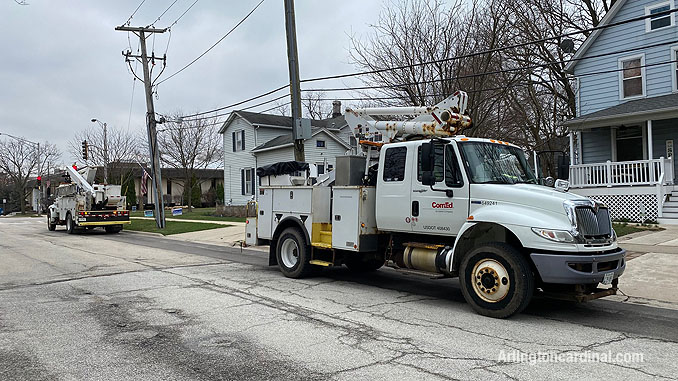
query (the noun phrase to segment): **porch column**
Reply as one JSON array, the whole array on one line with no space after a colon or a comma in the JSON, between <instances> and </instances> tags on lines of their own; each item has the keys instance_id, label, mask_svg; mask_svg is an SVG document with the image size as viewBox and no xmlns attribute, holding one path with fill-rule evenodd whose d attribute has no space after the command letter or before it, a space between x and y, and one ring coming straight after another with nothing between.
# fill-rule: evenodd
<instances>
[{"instance_id":1,"label":"porch column","mask_svg":"<svg viewBox=\"0 0 678 381\"><path fill-rule=\"evenodd\" d=\"M651 160L653 159L653 135L652 120L648 120L647 123L647 133L648 151L647 149L648 155L648 159Z\"/></svg>"},{"instance_id":2,"label":"porch column","mask_svg":"<svg viewBox=\"0 0 678 381\"><path fill-rule=\"evenodd\" d=\"M570 158L570 165L575 165L574 146L574 134L571 132L569 132L569 138L570 152L569 150Z\"/></svg>"}]
</instances>

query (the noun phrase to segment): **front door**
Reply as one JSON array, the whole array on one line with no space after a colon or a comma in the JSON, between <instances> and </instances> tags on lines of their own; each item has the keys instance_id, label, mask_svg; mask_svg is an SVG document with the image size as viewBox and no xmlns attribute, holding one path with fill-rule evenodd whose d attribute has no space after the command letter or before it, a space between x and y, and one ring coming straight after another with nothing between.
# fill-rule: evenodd
<instances>
[{"instance_id":1,"label":"front door","mask_svg":"<svg viewBox=\"0 0 678 381\"><path fill-rule=\"evenodd\" d=\"M448 144L435 146L435 159L434 176L437 182L432 188L422 184L421 153L421 146L418 147L417 158L413 164L413 173L417 175L412 177L412 186L411 205L413 217L412 222L412 231L416 233L422 233L442 235L456 235L468 218L469 208L469 186L459 165L460 159L456 149L456 142Z\"/></svg>"}]
</instances>

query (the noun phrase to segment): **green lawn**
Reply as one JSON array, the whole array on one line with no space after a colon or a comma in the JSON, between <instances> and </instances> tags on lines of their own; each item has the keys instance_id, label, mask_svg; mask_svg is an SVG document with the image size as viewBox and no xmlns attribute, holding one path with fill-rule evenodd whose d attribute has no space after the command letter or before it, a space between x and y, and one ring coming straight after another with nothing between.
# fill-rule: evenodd
<instances>
[{"instance_id":1,"label":"green lawn","mask_svg":"<svg viewBox=\"0 0 678 381\"><path fill-rule=\"evenodd\" d=\"M188 212L185 208L181 216L172 216L170 210L166 211L166 218L196 220L215 221L238 222L245 222L246 218L236 217L223 217L214 215L216 208L193 208L191 212ZM135 217L144 217L143 211L130 212L130 216Z\"/></svg>"},{"instance_id":2,"label":"green lawn","mask_svg":"<svg viewBox=\"0 0 678 381\"><path fill-rule=\"evenodd\" d=\"M643 231L654 230L658 231L663 229L659 228L655 226L648 226L630 225L627 223L613 223L613 227L618 237L620 237L629 234Z\"/></svg>"},{"instance_id":3,"label":"green lawn","mask_svg":"<svg viewBox=\"0 0 678 381\"><path fill-rule=\"evenodd\" d=\"M188 222L166 221L166 228L163 230L157 228L155 220L141 220L135 219L129 224L124 226L124 230L138 231L155 233L159 233L165 235L169 235L192 232L206 230L228 227L230 225L225 225L206 223Z\"/></svg>"}]
</instances>

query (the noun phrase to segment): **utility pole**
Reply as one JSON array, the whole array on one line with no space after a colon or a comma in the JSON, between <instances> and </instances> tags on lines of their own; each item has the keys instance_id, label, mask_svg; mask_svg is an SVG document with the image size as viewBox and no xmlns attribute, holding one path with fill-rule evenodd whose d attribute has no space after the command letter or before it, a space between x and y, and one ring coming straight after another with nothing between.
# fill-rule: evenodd
<instances>
[{"instance_id":1,"label":"utility pole","mask_svg":"<svg viewBox=\"0 0 678 381\"><path fill-rule=\"evenodd\" d=\"M294 0L284 0L286 25L287 43L289 70L291 99L291 109L293 121L294 155L296 161L305 161L304 142L304 138L308 138L302 131L301 106L301 95L299 73L298 54L296 34L296 28L294 8Z\"/></svg>"},{"instance_id":2,"label":"utility pole","mask_svg":"<svg viewBox=\"0 0 678 381\"><path fill-rule=\"evenodd\" d=\"M165 219L164 204L162 192L162 184L159 151L157 145L157 134L155 114L153 100L152 83L146 44L146 38L154 33L165 33L167 29L159 29L148 27L139 27L121 26L114 29L118 31L123 31L132 32L139 37L141 48L141 56L132 55L131 51L123 52L127 62L132 58L140 59L143 67L143 82L145 86L147 113L146 117L149 152L151 161L151 172L154 196L155 200L155 217L158 228L165 229ZM159 58L153 55L152 60L165 60L165 57Z\"/></svg>"}]
</instances>

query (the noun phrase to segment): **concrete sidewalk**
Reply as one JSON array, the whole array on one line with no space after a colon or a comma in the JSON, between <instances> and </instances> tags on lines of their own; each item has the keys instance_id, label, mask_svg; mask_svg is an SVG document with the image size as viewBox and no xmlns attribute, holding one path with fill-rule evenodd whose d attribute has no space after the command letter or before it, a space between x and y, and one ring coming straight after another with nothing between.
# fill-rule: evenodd
<instances>
[{"instance_id":1,"label":"concrete sidewalk","mask_svg":"<svg viewBox=\"0 0 678 381\"><path fill-rule=\"evenodd\" d=\"M619 238L619 245L628 251L628 259L626 271L620 279L619 289L628 296L628 302L651 305L665 308L678 309L678 277L676 277L676 269L678 269L678 226L662 225L665 230L656 232L648 231L635 233ZM616 296L615 299L626 300L625 296Z\"/></svg>"}]
</instances>

